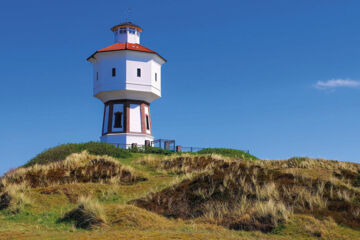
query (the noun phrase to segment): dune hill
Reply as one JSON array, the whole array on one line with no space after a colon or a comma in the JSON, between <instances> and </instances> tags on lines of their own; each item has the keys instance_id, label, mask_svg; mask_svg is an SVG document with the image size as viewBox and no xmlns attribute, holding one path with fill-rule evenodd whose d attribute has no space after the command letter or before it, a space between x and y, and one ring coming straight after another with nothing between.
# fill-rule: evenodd
<instances>
[{"instance_id":1,"label":"dune hill","mask_svg":"<svg viewBox=\"0 0 360 240\"><path fill-rule=\"evenodd\" d=\"M199 153L173 153L156 148L124 150L102 143L86 143L61 145L43 152L35 157L23 166L8 172L0 178L0 239L291 239L360 239L360 164L307 158L293 158L286 160L261 160L243 151L224 149L206 149Z\"/></svg>"}]
</instances>

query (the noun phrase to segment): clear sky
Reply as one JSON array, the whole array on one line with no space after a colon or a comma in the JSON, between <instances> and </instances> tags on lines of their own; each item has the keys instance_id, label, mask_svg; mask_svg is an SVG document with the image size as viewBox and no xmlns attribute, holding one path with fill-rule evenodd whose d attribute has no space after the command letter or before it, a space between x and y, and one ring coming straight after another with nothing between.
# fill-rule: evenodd
<instances>
[{"instance_id":1,"label":"clear sky","mask_svg":"<svg viewBox=\"0 0 360 240\"><path fill-rule=\"evenodd\" d=\"M157 138L169 138L184 146L215 147L225 147L250 150L252 154L265 159L283 159L295 156L306 156L359 162L360 158L360 2L348 0L303 0L189 1L185 0L141 1L137 0L107 1L48 1L13 1L1 1L0 13L1 83L0 106L0 147L1 157L0 174L24 163L43 150L61 143L95 141L99 140L103 113L103 104L92 96L92 66L86 60L94 51L112 44L113 36L109 28L125 20L127 9L131 8L130 20L144 28L140 42L145 46L156 51L169 61L163 66L162 98L152 102L153 135Z\"/></svg>"}]
</instances>

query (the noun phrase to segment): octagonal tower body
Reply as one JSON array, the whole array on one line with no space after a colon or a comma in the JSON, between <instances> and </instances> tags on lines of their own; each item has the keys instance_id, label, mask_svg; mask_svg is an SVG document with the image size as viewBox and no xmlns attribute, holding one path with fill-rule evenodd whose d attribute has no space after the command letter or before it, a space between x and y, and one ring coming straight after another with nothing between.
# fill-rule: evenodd
<instances>
[{"instance_id":1,"label":"octagonal tower body","mask_svg":"<svg viewBox=\"0 0 360 240\"><path fill-rule=\"evenodd\" d=\"M161 96L161 66L167 61L154 51L139 44L142 29L138 26L128 22L123 23L111 28L114 34L115 43L94 53L87 59L93 64L93 95L104 103L104 111L101 141L110 143L122 147L128 147L135 142L138 145L144 145L146 140L153 141L150 112L150 103Z\"/></svg>"}]
</instances>

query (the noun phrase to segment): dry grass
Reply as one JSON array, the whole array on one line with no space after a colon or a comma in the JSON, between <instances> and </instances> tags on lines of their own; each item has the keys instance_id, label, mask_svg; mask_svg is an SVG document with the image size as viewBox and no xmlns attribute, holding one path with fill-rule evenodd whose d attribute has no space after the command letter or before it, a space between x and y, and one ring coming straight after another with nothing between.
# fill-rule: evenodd
<instances>
[{"instance_id":1,"label":"dry grass","mask_svg":"<svg viewBox=\"0 0 360 240\"><path fill-rule=\"evenodd\" d=\"M341 238L356 239L360 236L352 229L358 229L360 221L359 188L354 183L359 173L357 165L314 159L300 159L296 158L277 162L260 160L252 162L227 158L215 155L199 155L187 154L167 156L149 155L130 163L136 170L128 168L104 157L93 156L86 153L82 153L66 160L55 168L48 165L36 166L22 170L13 170L1 179L1 192L13 185L20 189L14 192L32 200L31 214L43 214L54 207L70 209L78 198L78 206L64 216L62 220L73 222L77 228L92 228L107 225L103 230L96 228L92 231L80 231L65 224L67 231L74 231L73 235L65 235L60 237L69 239L80 235L86 239L94 233L95 239L118 238L137 238L168 239L174 237L187 239L196 236L205 239L294 239ZM61 175L64 179L72 176L70 171L77 171L76 180L51 181L49 177L39 178L46 181L39 185L34 185L24 177L31 173L48 176L51 171L61 168L65 169ZM124 181L124 173L112 175L111 167L120 165L122 170L130 172L129 181ZM90 173L91 177L104 173L105 178L99 177L87 182L81 176ZM127 184L137 180L137 176L147 176L149 180L133 184ZM232 231L228 229L249 231L258 230L267 233L255 232ZM20 187L16 182L20 178L25 179ZM62 209L56 219L63 215ZM0 225L4 222L0 214ZM339 234L347 228L345 235ZM84 166L92 166L90 171ZM279 235L270 233L275 230ZM40 188L32 188L35 186L45 186ZM101 204L94 198L100 198ZM106 162L110 167L103 167ZM128 205L136 202L136 206ZM345 227L338 227L338 223Z\"/></svg>"},{"instance_id":2,"label":"dry grass","mask_svg":"<svg viewBox=\"0 0 360 240\"><path fill-rule=\"evenodd\" d=\"M144 180L132 167L126 166L121 164L116 160L108 156L95 156L84 151L81 153L74 153L69 156L63 161L55 162L45 165L34 165L30 167L16 169L4 175L0 181L0 185L5 186L9 184L25 184L31 187L39 187L80 182L90 182L113 183L131 183L140 180Z\"/></svg>"},{"instance_id":3,"label":"dry grass","mask_svg":"<svg viewBox=\"0 0 360 240\"><path fill-rule=\"evenodd\" d=\"M93 228L96 226L103 226L106 222L106 216L103 207L97 200L92 198L88 196L80 196L78 200L78 207L65 214L58 222L74 222L76 228L81 228L88 229Z\"/></svg>"},{"instance_id":4,"label":"dry grass","mask_svg":"<svg viewBox=\"0 0 360 240\"><path fill-rule=\"evenodd\" d=\"M165 171L169 173L183 174L195 172L202 172L213 169L214 164L221 162L228 162L228 163L236 161L241 161L239 160L235 160L231 158L227 157L223 157L219 155L215 154L194 155L192 154L184 153L180 155L166 156L156 156L152 155L146 156L134 162L136 163L153 167L155 169Z\"/></svg>"},{"instance_id":5,"label":"dry grass","mask_svg":"<svg viewBox=\"0 0 360 240\"><path fill-rule=\"evenodd\" d=\"M4 193L0 195L0 210L2 209L6 209L10 212L13 213L17 213L21 211L26 205L30 205L31 202L29 198L26 194L28 186L25 184L8 184L4 189Z\"/></svg>"},{"instance_id":6,"label":"dry grass","mask_svg":"<svg viewBox=\"0 0 360 240\"><path fill-rule=\"evenodd\" d=\"M231 203L220 201L211 201L204 204L203 207L204 215L200 218L202 222L214 223L215 224L222 225L228 228L238 230L260 230L265 232L269 232L275 228L281 223L285 223L292 216L292 209L286 206L281 202L276 202L271 199L268 201L256 201L248 200L244 195L238 202Z\"/></svg>"},{"instance_id":7,"label":"dry grass","mask_svg":"<svg viewBox=\"0 0 360 240\"><path fill-rule=\"evenodd\" d=\"M136 206L128 205L111 204L106 206L106 213L108 217L108 223L117 228L135 228L140 230L151 229L163 230L167 229L167 230L176 228L176 226L179 223L175 220L168 219L164 217L137 207Z\"/></svg>"},{"instance_id":8,"label":"dry grass","mask_svg":"<svg viewBox=\"0 0 360 240\"><path fill-rule=\"evenodd\" d=\"M360 213L358 200L360 195L349 178L357 174L358 164L344 163L337 166L337 162L315 159L291 159L284 161L265 161L261 160L253 162L230 159L223 159L217 156L200 156L184 155L179 157L171 157L159 159L141 159L139 163L149 165L156 169L160 169L172 173L181 174L174 181L175 185L161 191L152 193L144 198L133 202L139 206L166 216L187 219L201 218L202 221L219 224L232 229L271 231L280 223L287 222L293 211L310 213L315 212L321 212L330 216L335 215L339 222L346 222L354 226L360 226L360 224L356 222ZM348 177L344 180L332 175L335 170L346 172ZM304 169L309 173L305 175L301 174ZM191 177L186 177L185 174L191 174Z\"/></svg>"},{"instance_id":9,"label":"dry grass","mask_svg":"<svg viewBox=\"0 0 360 240\"><path fill-rule=\"evenodd\" d=\"M78 202L79 206L83 206L83 208L87 211L91 212L96 216L106 222L106 218L104 210L101 204L95 199L89 196L80 196Z\"/></svg>"},{"instance_id":10,"label":"dry grass","mask_svg":"<svg viewBox=\"0 0 360 240\"><path fill-rule=\"evenodd\" d=\"M266 183L265 185L261 186L260 187L256 186L256 195L259 200L269 200L273 199L275 200L279 200L279 193L276 186L274 182L269 182L271 183Z\"/></svg>"},{"instance_id":11,"label":"dry grass","mask_svg":"<svg viewBox=\"0 0 360 240\"><path fill-rule=\"evenodd\" d=\"M280 169L278 168L289 169L293 168L310 169L316 169L339 170L345 170L358 173L360 170L360 165L355 163L330 160L318 159L302 157L298 158L297 157L284 160L276 160L278 161L261 160L256 163L268 168L275 168Z\"/></svg>"}]
</instances>

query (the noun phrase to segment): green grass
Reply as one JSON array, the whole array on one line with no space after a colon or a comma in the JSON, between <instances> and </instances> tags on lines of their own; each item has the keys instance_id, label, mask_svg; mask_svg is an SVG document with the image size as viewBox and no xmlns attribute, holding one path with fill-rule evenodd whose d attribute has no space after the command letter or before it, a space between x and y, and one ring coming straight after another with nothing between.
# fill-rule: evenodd
<instances>
[{"instance_id":1,"label":"green grass","mask_svg":"<svg viewBox=\"0 0 360 240\"><path fill-rule=\"evenodd\" d=\"M76 144L72 143L60 145L46 150L36 156L23 166L27 167L36 164L45 164L49 163L64 160L68 156L73 153L79 153L86 150L91 154L98 155L108 155L112 157L119 158L127 158L131 157L131 153L126 149L118 148L113 145L107 143L99 142L90 142L86 143L82 143Z\"/></svg>"},{"instance_id":2,"label":"green grass","mask_svg":"<svg viewBox=\"0 0 360 240\"><path fill-rule=\"evenodd\" d=\"M247 152L240 150L235 149L219 148L206 148L196 152L199 154L217 154L228 157L239 158L247 160L257 160L258 158L254 156Z\"/></svg>"},{"instance_id":3,"label":"green grass","mask_svg":"<svg viewBox=\"0 0 360 240\"><path fill-rule=\"evenodd\" d=\"M155 147L147 147L144 149L138 148L124 149L115 147L114 145L102 142L88 142L86 143L72 143L64 144L54 147L48 149L44 151L37 155L24 165L24 167L31 166L37 164L47 164L51 162L55 162L63 160L68 156L73 153L79 153L86 150L91 154L96 155L107 155L116 158L120 160L126 160L124 161L134 159L133 155L140 156L136 154L149 154L168 155L175 154L168 150L163 149ZM225 156L230 157L240 158L248 160L255 160L258 158L246 152L239 150L234 149L218 148L206 148L194 154L209 154L213 153Z\"/></svg>"},{"instance_id":4,"label":"green grass","mask_svg":"<svg viewBox=\"0 0 360 240\"><path fill-rule=\"evenodd\" d=\"M47 164L51 162L55 162L63 160L68 156L73 153L79 153L85 150L94 155L107 155L119 159L132 159L132 155L135 153L154 154L169 155L173 153L171 151L153 147L147 147L143 149L138 148L126 149L115 147L114 145L102 142L89 142L85 143L77 143L79 144L72 143L64 144L48 149L37 155L27 163L23 166L26 167L31 166L37 164Z\"/></svg>"},{"instance_id":5,"label":"green grass","mask_svg":"<svg viewBox=\"0 0 360 240\"><path fill-rule=\"evenodd\" d=\"M140 153L153 154L170 155L174 153L168 150L163 149L156 147L145 147L145 149L137 148L132 148L128 149L129 152L136 153Z\"/></svg>"},{"instance_id":6,"label":"green grass","mask_svg":"<svg viewBox=\"0 0 360 240\"><path fill-rule=\"evenodd\" d=\"M57 220L62 216L64 212L68 211L72 207L70 205L58 207L53 207L50 209L43 209L43 211L35 211L32 207L27 207L22 211L13 215L5 210L0 211L0 215L3 217L3 220L12 222L17 223L31 224L35 224L39 227L43 227L49 229L63 230L67 230L71 229L71 224L65 223L57 223Z\"/></svg>"}]
</instances>

